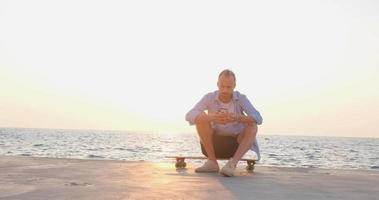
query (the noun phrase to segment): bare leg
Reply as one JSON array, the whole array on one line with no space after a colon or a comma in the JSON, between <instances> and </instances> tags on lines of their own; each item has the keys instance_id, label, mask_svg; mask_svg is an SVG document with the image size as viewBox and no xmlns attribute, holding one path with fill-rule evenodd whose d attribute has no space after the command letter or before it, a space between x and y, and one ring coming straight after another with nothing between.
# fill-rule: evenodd
<instances>
[{"instance_id":1,"label":"bare leg","mask_svg":"<svg viewBox=\"0 0 379 200\"><path fill-rule=\"evenodd\" d=\"M209 161L210 160L216 160L216 158L213 145L213 137L212 139L213 134L213 130L210 123L207 119L206 113L201 113L196 120L196 128L201 141L207 153Z\"/></svg>"},{"instance_id":2,"label":"bare leg","mask_svg":"<svg viewBox=\"0 0 379 200\"><path fill-rule=\"evenodd\" d=\"M253 138L256 139L257 129L257 125L255 124L253 125L247 125L242 133L238 136L237 141L239 144L239 146L233 157L233 160L237 163L251 147L254 141L253 142Z\"/></svg>"}]
</instances>

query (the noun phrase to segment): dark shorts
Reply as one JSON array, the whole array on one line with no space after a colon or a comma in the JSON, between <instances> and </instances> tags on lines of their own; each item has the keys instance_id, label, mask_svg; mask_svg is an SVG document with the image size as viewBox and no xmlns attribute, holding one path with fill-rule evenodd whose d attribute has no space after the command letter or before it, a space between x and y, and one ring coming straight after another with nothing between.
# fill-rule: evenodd
<instances>
[{"instance_id":1,"label":"dark shorts","mask_svg":"<svg viewBox=\"0 0 379 200\"><path fill-rule=\"evenodd\" d=\"M225 136L214 134L213 135L213 144L215 152L216 158L226 158L228 159L232 157L235 153L239 145L237 141L237 136ZM202 143L200 141L202 153L207 157L209 157L208 156L204 147Z\"/></svg>"}]
</instances>

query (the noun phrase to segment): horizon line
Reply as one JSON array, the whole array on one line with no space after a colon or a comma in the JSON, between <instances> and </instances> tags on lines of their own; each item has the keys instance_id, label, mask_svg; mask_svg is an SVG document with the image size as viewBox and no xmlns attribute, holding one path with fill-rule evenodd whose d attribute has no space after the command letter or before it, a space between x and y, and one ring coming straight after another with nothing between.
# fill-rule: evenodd
<instances>
[{"instance_id":1,"label":"horizon line","mask_svg":"<svg viewBox=\"0 0 379 200\"><path fill-rule=\"evenodd\" d=\"M81 129L75 128L61 128L31 127L6 127L0 126L0 129L32 129L61 130L67 130L88 131L100 131L121 132L137 132L149 134L167 134L167 133L156 131L145 131L141 130L111 129L101 129L79 128ZM282 134L274 133L261 133L257 135L270 136L283 136L304 137L325 137L346 138L361 138L366 139L368 138L379 139L379 136L359 136L361 137L354 136L350 136L330 135L304 135L293 133L286 133ZM196 134L197 136L196 132L176 132L176 134Z\"/></svg>"}]
</instances>

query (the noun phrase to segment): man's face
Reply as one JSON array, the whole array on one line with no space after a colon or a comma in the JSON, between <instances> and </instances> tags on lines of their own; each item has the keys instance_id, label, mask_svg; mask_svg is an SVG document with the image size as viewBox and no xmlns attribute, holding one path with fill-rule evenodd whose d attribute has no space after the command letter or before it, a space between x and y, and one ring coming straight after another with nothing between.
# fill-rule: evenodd
<instances>
[{"instance_id":1,"label":"man's face","mask_svg":"<svg viewBox=\"0 0 379 200\"><path fill-rule=\"evenodd\" d=\"M229 77L225 76L221 76L218 80L217 84L219 91L219 97L223 100L231 98L236 84L234 78L230 76Z\"/></svg>"}]
</instances>

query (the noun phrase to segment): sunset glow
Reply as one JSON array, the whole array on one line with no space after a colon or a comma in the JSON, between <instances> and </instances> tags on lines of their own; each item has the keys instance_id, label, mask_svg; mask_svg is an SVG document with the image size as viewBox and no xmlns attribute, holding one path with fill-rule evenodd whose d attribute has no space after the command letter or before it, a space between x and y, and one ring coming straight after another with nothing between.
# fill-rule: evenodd
<instances>
[{"instance_id":1,"label":"sunset glow","mask_svg":"<svg viewBox=\"0 0 379 200\"><path fill-rule=\"evenodd\" d=\"M237 77L236 90L246 94L263 116L264 120L258 134L280 134L379 137L379 31L379 3L374 1L336 1L332 2L296 1L277 1L273 4L265 2L192 1L184 5L176 1L140 1L136 2L112 1L1 1L0 9L0 127L24 127L47 128L127 130L175 134L195 131L184 120L185 113L206 93L217 89L216 85L218 73L223 69L228 68L234 71Z\"/></svg>"}]
</instances>

